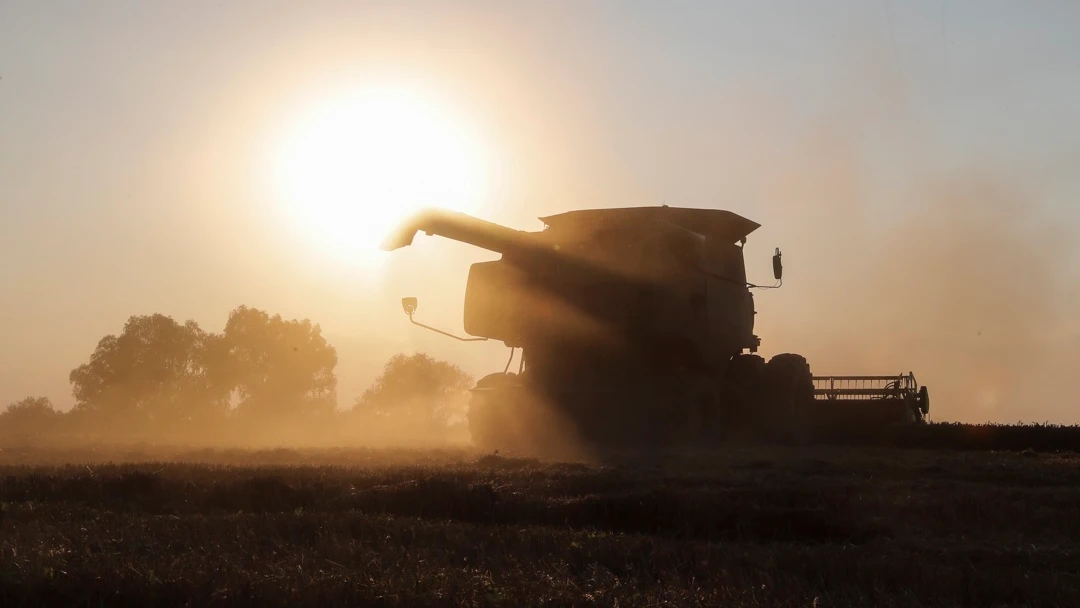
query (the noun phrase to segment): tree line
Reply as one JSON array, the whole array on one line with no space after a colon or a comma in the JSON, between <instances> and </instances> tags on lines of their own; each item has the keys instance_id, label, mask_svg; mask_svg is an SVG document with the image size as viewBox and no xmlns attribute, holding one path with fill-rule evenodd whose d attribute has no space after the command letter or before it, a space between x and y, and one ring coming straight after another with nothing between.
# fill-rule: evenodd
<instances>
[{"instance_id":1,"label":"tree line","mask_svg":"<svg viewBox=\"0 0 1080 608\"><path fill-rule=\"evenodd\" d=\"M58 411L47 397L28 397L8 406L0 415L0 438L19 437L28 440L93 438L103 440L215 442L338 442L397 433L407 428L413 436L430 438L462 429L465 401L473 379L458 367L422 353L394 356L386 363L379 378L346 410L337 409L337 352L311 320L287 320L258 309L241 306L231 312L222 333L205 332L194 320L181 323L163 314L130 316L119 334L102 337L87 361L68 374L75 405L67 412Z\"/></svg>"}]
</instances>

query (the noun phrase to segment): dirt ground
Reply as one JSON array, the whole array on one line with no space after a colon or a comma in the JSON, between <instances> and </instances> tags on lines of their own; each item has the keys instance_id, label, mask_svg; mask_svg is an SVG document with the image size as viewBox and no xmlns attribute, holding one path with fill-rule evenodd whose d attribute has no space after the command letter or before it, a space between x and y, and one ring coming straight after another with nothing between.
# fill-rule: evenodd
<instances>
[{"instance_id":1,"label":"dirt ground","mask_svg":"<svg viewBox=\"0 0 1080 608\"><path fill-rule=\"evenodd\" d=\"M606 456L602 462L552 462L484 455L467 450L197 450L146 448L60 450L6 449L0 453L0 605L169 606L244 605L701 606L1075 606L1080 589L1080 455L1025 451L1004 452L842 447L792 448L746 447L704 452Z\"/></svg>"}]
</instances>

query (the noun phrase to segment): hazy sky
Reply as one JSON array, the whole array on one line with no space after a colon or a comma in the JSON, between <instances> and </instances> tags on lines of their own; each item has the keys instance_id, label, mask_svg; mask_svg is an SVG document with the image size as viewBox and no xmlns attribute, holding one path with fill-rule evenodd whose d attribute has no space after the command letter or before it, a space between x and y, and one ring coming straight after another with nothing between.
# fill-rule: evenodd
<instances>
[{"instance_id":1,"label":"hazy sky","mask_svg":"<svg viewBox=\"0 0 1080 608\"><path fill-rule=\"evenodd\" d=\"M537 216L575 208L657 204L733 209L765 225L747 245L751 277L766 278L772 246L785 247L786 288L757 295L764 352L803 351L818 372L914 372L935 390L939 418L1080 421L1080 403L1064 379L1080 360L1079 256L1080 196L1080 3L995 0L663 2L77 2L0 0L0 405L28 395L46 395L65 408L71 401L66 374L131 315L160 312L219 331L229 311L242 304L317 321L340 352L340 400L351 403L391 353L416 349L458 362L476 375L503 365L502 345L459 345L409 326L398 306L400 295L418 295L424 320L457 330L468 265L492 254L424 237L376 270L317 247L275 196L268 162L290 122L309 108L366 85L406 86L449 114L489 150L488 183L477 213L516 227L538 229Z\"/></svg>"}]
</instances>

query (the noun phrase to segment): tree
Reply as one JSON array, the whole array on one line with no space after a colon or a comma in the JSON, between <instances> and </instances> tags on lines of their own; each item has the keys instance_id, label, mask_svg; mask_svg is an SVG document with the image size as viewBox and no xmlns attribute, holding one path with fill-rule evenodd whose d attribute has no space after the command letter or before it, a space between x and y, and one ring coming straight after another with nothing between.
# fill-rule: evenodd
<instances>
[{"instance_id":1,"label":"tree","mask_svg":"<svg viewBox=\"0 0 1080 608\"><path fill-rule=\"evenodd\" d=\"M0 415L0 433L40 435L50 432L54 430L62 415L47 397L28 397L11 404Z\"/></svg>"},{"instance_id":2,"label":"tree","mask_svg":"<svg viewBox=\"0 0 1080 608\"><path fill-rule=\"evenodd\" d=\"M289 419L327 417L333 413L336 406L336 377L334 372L337 362L337 352L322 336L320 326L307 320L283 320L280 315L271 316L263 311L242 306L230 313L222 338L223 355L227 366L224 375L241 398L237 408L242 416L284 421Z\"/></svg>"},{"instance_id":3,"label":"tree","mask_svg":"<svg viewBox=\"0 0 1080 608\"><path fill-rule=\"evenodd\" d=\"M396 354L385 365L381 374L356 402L354 412L383 416L403 417L443 426L459 422L464 413L469 388L473 385L472 378L457 366L447 362L436 360L423 352L411 355Z\"/></svg>"},{"instance_id":4,"label":"tree","mask_svg":"<svg viewBox=\"0 0 1080 608\"><path fill-rule=\"evenodd\" d=\"M156 314L148 316L131 316L119 336L110 335L100 340L89 361L72 371L69 377L76 402L73 412L92 419L114 431L129 432L144 430L151 424L158 429L178 430L203 423L223 415L228 405L228 386L217 370L211 368L211 356L220 338L205 333L193 320L181 325L167 315Z\"/></svg>"},{"instance_id":5,"label":"tree","mask_svg":"<svg viewBox=\"0 0 1080 608\"><path fill-rule=\"evenodd\" d=\"M329 419L336 406L336 352L321 335L321 329L309 321L287 321L258 310L241 306L232 312L222 334L205 333L193 320L182 325L165 315L131 316L120 334L106 336L98 344L89 361L71 372L70 377L76 402L71 420L129 435L152 430L159 435L206 437L208 430L225 430L219 424L225 422L234 395L239 398L237 421L244 420L244 432L249 432L255 419L296 425L300 420Z\"/></svg>"}]
</instances>

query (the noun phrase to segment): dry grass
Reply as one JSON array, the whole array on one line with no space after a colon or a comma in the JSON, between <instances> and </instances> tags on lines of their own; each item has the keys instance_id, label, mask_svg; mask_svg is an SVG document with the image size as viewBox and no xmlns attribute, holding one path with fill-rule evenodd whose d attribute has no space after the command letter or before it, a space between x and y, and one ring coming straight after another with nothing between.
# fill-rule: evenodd
<instances>
[{"instance_id":1,"label":"dry grass","mask_svg":"<svg viewBox=\"0 0 1080 608\"><path fill-rule=\"evenodd\" d=\"M941 606L978 605L1073 606L1080 594L1080 456L1055 454L917 451L876 448L744 448L637 458L613 455L604 463L556 463L477 455L467 451L319 450L228 451L130 448L115 453L6 451L0 457L0 605L167 605L528 605Z\"/></svg>"}]
</instances>

